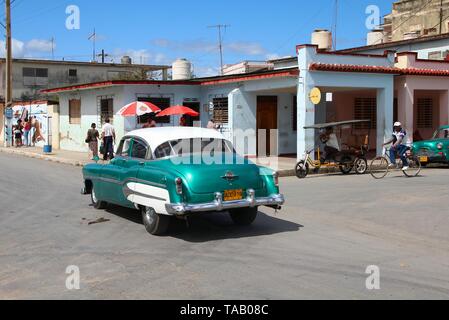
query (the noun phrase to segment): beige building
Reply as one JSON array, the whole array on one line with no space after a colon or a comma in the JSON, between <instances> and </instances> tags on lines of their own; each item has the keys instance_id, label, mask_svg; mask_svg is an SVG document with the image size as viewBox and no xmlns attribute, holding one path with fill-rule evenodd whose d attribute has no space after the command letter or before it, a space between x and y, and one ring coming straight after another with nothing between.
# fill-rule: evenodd
<instances>
[{"instance_id":1,"label":"beige building","mask_svg":"<svg viewBox=\"0 0 449 320\"><path fill-rule=\"evenodd\" d=\"M401 0L393 3L392 13L384 17L383 32L384 30L384 42L405 40L425 36L432 36L449 32L449 0Z\"/></svg>"}]
</instances>

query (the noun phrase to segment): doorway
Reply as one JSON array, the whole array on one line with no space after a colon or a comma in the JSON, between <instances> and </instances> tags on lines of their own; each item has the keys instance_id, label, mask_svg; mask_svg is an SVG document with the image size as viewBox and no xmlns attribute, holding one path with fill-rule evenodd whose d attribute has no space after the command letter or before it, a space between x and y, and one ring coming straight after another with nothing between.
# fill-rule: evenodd
<instances>
[{"instance_id":1,"label":"doorway","mask_svg":"<svg viewBox=\"0 0 449 320\"><path fill-rule=\"evenodd\" d=\"M278 96L257 96L257 133L260 130L266 130L266 150L259 150L260 145L259 142L259 134L256 135L258 136L257 143L257 152L258 156L264 156L264 154L259 154L265 151L267 156L271 156L271 147L270 130L278 130Z\"/></svg>"},{"instance_id":2,"label":"doorway","mask_svg":"<svg viewBox=\"0 0 449 320\"><path fill-rule=\"evenodd\" d=\"M200 116L195 117L187 116L186 117L186 126L189 127L193 127L196 122L198 126L200 121ZM200 106L201 106L199 102L184 102L183 105L184 106L189 108L199 113L200 115Z\"/></svg>"}]
</instances>

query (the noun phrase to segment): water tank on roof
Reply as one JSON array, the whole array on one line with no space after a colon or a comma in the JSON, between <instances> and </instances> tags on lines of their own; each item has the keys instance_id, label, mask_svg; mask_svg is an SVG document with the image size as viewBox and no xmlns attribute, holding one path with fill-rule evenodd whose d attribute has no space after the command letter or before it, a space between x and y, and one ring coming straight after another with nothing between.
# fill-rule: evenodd
<instances>
[{"instance_id":1,"label":"water tank on roof","mask_svg":"<svg viewBox=\"0 0 449 320\"><path fill-rule=\"evenodd\" d=\"M312 34L312 43L313 45L317 45L319 49L324 50L331 51L332 49L332 34L330 31L323 29L322 30L318 29L319 30L315 30Z\"/></svg>"},{"instance_id":2,"label":"water tank on roof","mask_svg":"<svg viewBox=\"0 0 449 320\"><path fill-rule=\"evenodd\" d=\"M121 59L121 64L125 64L129 65L132 64L132 60L131 57L127 56L123 56Z\"/></svg>"},{"instance_id":3,"label":"water tank on roof","mask_svg":"<svg viewBox=\"0 0 449 320\"><path fill-rule=\"evenodd\" d=\"M172 79L175 80L188 80L192 78L192 66L191 62L186 59L177 59L172 65Z\"/></svg>"},{"instance_id":4,"label":"water tank on roof","mask_svg":"<svg viewBox=\"0 0 449 320\"><path fill-rule=\"evenodd\" d=\"M382 44L386 41L385 40L384 34L382 29L375 29L377 30L373 30L367 34L367 45L373 45Z\"/></svg>"}]
</instances>

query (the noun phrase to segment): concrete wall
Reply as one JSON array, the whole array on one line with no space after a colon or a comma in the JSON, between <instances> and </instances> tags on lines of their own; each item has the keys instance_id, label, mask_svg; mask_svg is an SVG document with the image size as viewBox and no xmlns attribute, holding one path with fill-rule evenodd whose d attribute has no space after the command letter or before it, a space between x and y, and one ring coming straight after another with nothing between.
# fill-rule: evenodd
<instances>
[{"instance_id":1,"label":"concrete wall","mask_svg":"<svg viewBox=\"0 0 449 320\"><path fill-rule=\"evenodd\" d=\"M76 64L68 62L64 63L26 62L18 61L14 61L13 66L13 96L15 100L20 100L24 96L32 96L39 95L39 91L44 89L67 86L71 85L94 82L112 80L119 74L134 72L142 69L137 66L102 64ZM34 85L25 85L23 74L23 68L41 68L48 69L48 79L43 84L38 86ZM5 64L0 62L0 96L4 96L5 84ZM71 80L68 74L70 69L77 69L77 78ZM36 100L37 98L32 99Z\"/></svg>"},{"instance_id":2,"label":"concrete wall","mask_svg":"<svg viewBox=\"0 0 449 320\"><path fill-rule=\"evenodd\" d=\"M417 52L420 59L428 59L429 53L437 51L445 51L449 50L449 39L444 39L440 40L432 41L418 43L414 43L403 45L399 45L393 46L386 48L362 49L356 53L373 54L383 54L386 50L390 50L398 52Z\"/></svg>"},{"instance_id":3,"label":"concrete wall","mask_svg":"<svg viewBox=\"0 0 449 320\"><path fill-rule=\"evenodd\" d=\"M114 100L114 114L116 114L123 105L123 87L110 88L98 89L94 91L84 91L73 93L65 93L60 95L60 146L62 150L79 151L86 151L87 153L88 148L84 141L87 133L92 123L96 123L98 127L100 123L98 111L97 97L102 96L111 96ZM81 124L69 124L69 99L81 99ZM116 129L116 133L119 138L125 135L125 121L122 117L114 116L113 123Z\"/></svg>"}]
</instances>

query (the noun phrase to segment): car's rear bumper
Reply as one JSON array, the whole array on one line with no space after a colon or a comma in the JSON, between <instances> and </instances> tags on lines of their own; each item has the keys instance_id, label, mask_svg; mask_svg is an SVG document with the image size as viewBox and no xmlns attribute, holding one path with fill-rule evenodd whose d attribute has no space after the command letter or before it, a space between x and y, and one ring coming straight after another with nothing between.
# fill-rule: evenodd
<instances>
[{"instance_id":1,"label":"car's rear bumper","mask_svg":"<svg viewBox=\"0 0 449 320\"><path fill-rule=\"evenodd\" d=\"M268 197L264 197L256 198L254 190L248 190L246 199L231 201L223 201L223 196L220 192L215 194L215 201L209 203L191 204L166 204L167 213L179 216L186 215L191 213L224 211L242 208L252 208L262 206L266 206L278 209L285 203L284 195L278 194L272 195Z\"/></svg>"}]
</instances>

